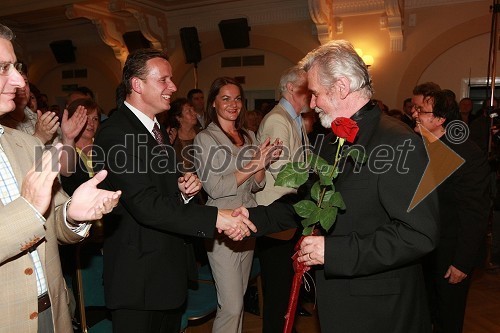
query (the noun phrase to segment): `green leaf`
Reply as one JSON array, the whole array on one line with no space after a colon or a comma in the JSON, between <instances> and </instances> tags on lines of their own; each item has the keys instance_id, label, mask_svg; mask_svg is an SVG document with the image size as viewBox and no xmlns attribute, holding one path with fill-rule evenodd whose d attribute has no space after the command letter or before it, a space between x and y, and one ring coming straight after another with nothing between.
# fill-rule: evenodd
<instances>
[{"instance_id":1,"label":"green leaf","mask_svg":"<svg viewBox=\"0 0 500 333\"><path fill-rule=\"evenodd\" d=\"M331 200L335 192L335 188L333 184L332 186L332 190L326 191L323 197L323 202L322 200L321 208L332 207Z\"/></svg>"},{"instance_id":2,"label":"green leaf","mask_svg":"<svg viewBox=\"0 0 500 333\"><path fill-rule=\"evenodd\" d=\"M331 176L326 176L319 174L320 181L320 185L325 186L333 185L333 178L332 180Z\"/></svg>"},{"instance_id":3,"label":"green leaf","mask_svg":"<svg viewBox=\"0 0 500 333\"><path fill-rule=\"evenodd\" d=\"M319 156L315 154L311 153L308 157L308 161L311 169L312 169L316 172L320 172L323 168L329 166L328 162L326 160Z\"/></svg>"},{"instance_id":4,"label":"green leaf","mask_svg":"<svg viewBox=\"0 0 500 333\"><path fill-rule=\"evenodd\" d=\"M305 227L304 228L302 234L302 235L307 236L311 235L313 231L314 225L313 226Z\"/></svg>"},{"instance_id":5,"label":"green leaf","mask_svg":"<svg viewBox=\"0 0 500 333\"><path fill-rule=\"evenodd\" d=\"M310 220L315 222L312 223L314 223L319 222L321 214L322 209L320 207L316 206L316 208L309 217Z\"/></svg>"},{"instance_id":6,"label":"green leaf","mask_svg":"<svg viewBox=\"0 0 500 333\"><path fill-rule=\"evenodd\" d=\"M330 199L329 202L332 206L337 207L342 210L345 210L346 208L345 204L341 195L339 192L335 192Z\"/></svg>"},{"instance_id":7,"label":"green leaf","mask_svg":"<svg viewBox=\"0 0 500 333\"><path fill-rule=\"evenodd\" d=\"M339 208L333 207L329 208L326 208L321 211L320 218L320 223L324 230L328 232L330 229L334 224L336 220L338 209Z\"/></svg>"},{"instance_id":8,"label":"green leaf","mask_svg":"<svg viewBox=\"0 0 500 333\"><path fill-rule=\"evenodd\" d=\"M323 165L320 170L317 170L317 172L319 175L326 176L332 178L333 170L333 165Z\"/></svg>"},{"instance_id":9,"label":"green leaf","mask_svg":"<svg viewBox=\"0 0 500 333\"><path fill-rule=\"evenodd\" d=\"M319 221L315 221L315 220L310 218L306 218L301 221L301 223L304 228L309 227L317 223Z\"/></svg>"},{"instance_id":10,"label":"green leaf","mask_svg":"<svg viewBox=\"0 0 500 333\"><path fill-rule=\"evenodd\" d=\"M293 205L293 206L295 210L298 215L304 218L308 218L312 216L312 215L318 208L314 202L310 200L302 200Z\"/></svg>"},{"instance_id":11,"label":"green leaf","mask_svg":"<svg viewBox=\"0 0 500 333\"><path fill-rule=\"evenodd\" d=\"M339 174L339 170L338 166L337 166L334 171L333 174L333 178L337 178L338 174Z\"/></svg>"},{"instance_id":12,"label":"green leaf","mask_svg":"<svg viewBox=\"0 0 500 333\"><path fill-rule=\"evenodd\" d=\"M281 186L293 188L297 188L306 182L308 178L308 170L304 162L289 162L282 168L277 177L275 183L276 186Z\"/></svg>"},{"instance_id":13,"label":"green leaf","mask_svg":"<svg viewBox=\"0 0 500 333\"><path fill-rule=\"evenodd\" d=\"M311 189L311 196L314 200L319 201L320 194L321 190L320 182L318 181L316 182L315 182Z\"/></svg>"}]
</instances>

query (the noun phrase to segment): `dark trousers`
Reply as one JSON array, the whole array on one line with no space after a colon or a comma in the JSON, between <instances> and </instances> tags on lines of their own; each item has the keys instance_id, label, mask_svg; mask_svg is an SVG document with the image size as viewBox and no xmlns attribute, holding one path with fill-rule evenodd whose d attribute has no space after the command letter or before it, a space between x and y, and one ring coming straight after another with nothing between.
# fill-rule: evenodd
<instances>
[{"instance_id":1,"label":"dark trousers","mask_svg":"<svg viewBox=\"0 0 500 333\"><path fill-rule=\"evenodd\" d=\"M461 333L462 331L468 292L470 285L472 272L468 273L468 276L458 284L450 284L444 276L450 264L453 251L450 250L454 247L447 248L446 241L441 241L440 248L424 258L424 273L433 329L433 333Z\"/></svg>"},{"instance_id":2,"label":"dark trousers","mask_svg":"<svg viewBox=\"0 0 500 333\"><path fill-rule=\"evenodd\" d=\"M145 311L137 310L119 309L110 311L112 315L113 331L115 333L179 333L181 324L182 310L178 309L161 311Z\"/></svg>"},{"instance_id":3,"label":"dark trousers","mask_svg":"<svg viewBox=\"0 0 500 333\"><path fill-rule=\"evenodd\" d=\"M441 277L441 279L435 278L433 288L433 294L431 300L431 317L434 329L433 330L434 333L461 333L463 328L463 324L466 306L467 296L471 280L469 275L468 277L458 284L451 284L446 281L448 280Z\"/></svg>"},{"instance_id":4,"label":"dark trousers","mask_svg":"<svg viewBox=\"0 0 500 333\"><path fill-rule=\"evenodd\" d=\"M491 254L490 262L494 264L500 265L500 210L495 209L494 211L493 209L493 216L491 228L492 237Z\"/></svg>"},{"instance_id":5,"label":"dark trousers","mask_svg":"<svg viewBox=\"0 0 500 333\"><path fill-rule=\"evenodd\" d=\"M283 330L288 303L293 276L292 258L293 250L296 241L295 237L287 241L274 239L267 237L259 237L256 243L256 251L260 261L263 293L263 326L262 333L271 333L282 332Z\"/></svg>"}]
</instances>

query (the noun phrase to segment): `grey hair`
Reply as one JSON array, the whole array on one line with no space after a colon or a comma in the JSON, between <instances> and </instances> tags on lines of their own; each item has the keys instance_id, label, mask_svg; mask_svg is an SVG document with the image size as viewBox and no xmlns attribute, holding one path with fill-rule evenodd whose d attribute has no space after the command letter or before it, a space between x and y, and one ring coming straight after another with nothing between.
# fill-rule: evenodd
<instances>
[{"instance_id":1,"label":"grey hair","mask_svg":"<svg viewBox=\"0 0 500 333\"><path fill-rule=\"evenodd\" d=\"M373 90L371 78L366 65L354 49L350 42L343 40L334 40L318 47L307 54L299 63L300 68L307 72L316 65L318 69L318 76L321 84L328 87L332 87L335 82L342 77L347 78L350 82L350 92L360 91L366 98L371 98L373 94Z\"/></svg>"},{"instance_id":2,"label":"grey hair","mask_svg":"<svg viewBox=\"0 0 500 333\"><path fill-rule=\"evenodd\" d=\"M285 70L282 74L280 80L280 89L281 93L285 92L287 89L287 83L291 82L296 84L299 80L303 79L302 76L305 73L303 69L297 65L295 65Z\"/></svg>"},{"instance_id":3,"label":"grey hair","mask_svg":"<svg viewBox=\"0 0 500 333\"><path fill-rule=\"evenodd\" d=\"M5 40L12 41L14 38L15 40L15 35L10 28L2 24L0 24L0 38L7 39Z\"/></svg>"}]
</instances>

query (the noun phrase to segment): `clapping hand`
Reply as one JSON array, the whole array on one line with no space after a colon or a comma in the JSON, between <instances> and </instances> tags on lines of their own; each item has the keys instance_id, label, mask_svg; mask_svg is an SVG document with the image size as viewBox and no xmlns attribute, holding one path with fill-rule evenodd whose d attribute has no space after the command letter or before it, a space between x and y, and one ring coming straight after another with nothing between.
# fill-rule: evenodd
<instances>
[{"instance_id":1,"label":"clapping hand","mask_svg":"<svg viewBox=\"0 0 500 333\"><path fill-rule=\"evenodd\" d=\"M33 135L37 137L41 140L43 144L45 144L54 137L56 131L59 126L59 121L58 123L59 118L55 112L47 112L43 113L39 110L37 110L38 119L35 125L35 131Z\"/></svg>"},{"instance_id":2,"label":"clapping hand","mask_svg":"<svg viewBox=\"0 0 500 333\"><path fill-rule=\"evenodd\" d=\"M253 160L257 162L258 170L265 168L269 164L280 157L282 150L282 141L276 139L271 145L270 138L268 138L257 147L259 148L255 154Z\"/></svg>"},{"instance_id":3,"label":"clapping hand","mask_svg":"<svg viewBox=\"0 0 500 333\"><path fill-rule=\"evenodd\" d=\"M80 133L84 127L87 121L87 110L83 105L79 105L73 115L69 119L67 109L64 109L63 113L61 126L62 138L63 143L71 145L74 143L75 139Z\"/></svg>"},{"instance_id":4,"label":"clapping hand","mask_svg":"<svg viewBox=\"0 0 500 333\"><path fill-rule=\"evenodd\" d=\"M47 211L52 197L52 186L55 178L56 178L60 168L59 160L61 152L62 144L58 144L49 150L44 151L41 158L35 162L34 166L29 170L24 179L21 188L21 196L26 200L42 215Z\"/></svg>"},{"instance_id":5,"label":"clapping hand","mask_svg":"<svg viewBox=\"0 0 500 333\"><path fill-rule=\"evenodd\" d=\"M253 223L248 219L249 215L248 210L244 207L239 207L233 211L226 209L219 209L217 218L216 227L219 233L223 232L231 239L237 241L241 240L245 237L251 235L250 231L257 232L257 229Z\"/></svg>"},{"instance_id":6,"label":"clapping hand","mask_svg":"<svg viewBox=\"0 0 500 333\"><path fill-rule=\"evenodd\" d=\"M107 175L107 170L102 170L91 179L79 186L75 191L72 197L71 202L67 210L67 217L72 220L77 221L83 221L96 220L102 218L103 215L109 213L116 206L121 195L121 191L109 191L97 188L97 185L104 180Z\"/></svg>"}]
</instances>

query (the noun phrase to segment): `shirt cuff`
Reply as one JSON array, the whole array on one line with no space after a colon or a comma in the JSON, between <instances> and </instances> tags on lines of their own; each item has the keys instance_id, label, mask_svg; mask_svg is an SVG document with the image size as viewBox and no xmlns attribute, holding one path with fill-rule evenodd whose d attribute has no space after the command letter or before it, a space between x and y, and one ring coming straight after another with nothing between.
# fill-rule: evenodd
<instances>
[{"instance_id":1,"label":"shirt cuff","mask_svg":"<svg viewBox=\"0 0 500 333\"><path fill-rule=\"evenodd\" d=\"M186 198L185 194L181 192L181 197L184 203L185 204L189 203L192 200L194 196L188 197Z\"/></svg>"},{"instance_id":2,"label":"shirt cuff","mask_svg":"<svg viewBox=\"0 0 500 333\"><path fill-rule=\"evenodd\" d=\"M84 237L87 233L91 226L88 222L83 222L81 223L76 221L72 223L68 221L67 213L67 209L71 201L71 197L69 200L65 202L63 209L63 216L66 226L72 231L78 235L82 237Z\"/></svg>"},{"instance_id":3,"label":"shirt cuff","mask_svg":"<svg viewBox=\"0 0 500 333\"><path fill-rule=\"evenodd\" d=\"M39 219L42 224L45 224L46 220L44 216L38 212L38 210L28 201L23 197L21 195L20 199L21 197L33 210L35 214L35 216Z\"/></svg>"}]
</instances>

